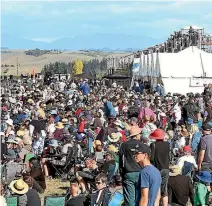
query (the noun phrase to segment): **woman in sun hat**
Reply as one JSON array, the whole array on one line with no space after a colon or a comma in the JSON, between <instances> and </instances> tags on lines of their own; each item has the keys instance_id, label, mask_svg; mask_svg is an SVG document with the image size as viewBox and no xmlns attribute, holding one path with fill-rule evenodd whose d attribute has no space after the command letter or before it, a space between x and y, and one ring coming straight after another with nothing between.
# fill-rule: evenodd
<instances>
[{"instance_id":1,"label":"woman in sun hat","mask_svg":"<svg viewBox=\"0 0 212 206\"><path fill-rule=\"evenodd\" d=\"M63 132L64 126L62 122L57 122L57 124L55 126L56 129L54 133L54 138L60 141L63 139Z\"/></svg>"},{"instance_id":2,"label":"woman in sun hat","mask_svg":"<svg viewBox=\"0 0 212 206\"><path fill-rule=\"evenodd\" d=\"M9 188L11 189L12 193L16 195L18 198L18 206L27 206L27 198L26 193L28 192L29 188L27 184L21 179L17 179L19 180L15 180L10 183Z\"/></svg>"},{"instance_id":3,"label":"woman in sun hat","mask_svg":"<svg viewBox=\"0 0 212 206\"><path fill-rule=\"evenodd\" d=\"M9 119L4 122L7 124L7 128L5 134L6 137L8 137L10 132L12 131L14 127L13 124L13 120L11 119Z\"/></svg>"},{"instance_id":4,"label":"woman in sun hat","mask_svg":"<svg viewBox=\"0 0 212 206\"><path fill-rule=\"evenodd\" d=\"M122 136L123 135L119 132L115 133L112 133L109 137L108 135L108 140L112 143L117 143L119 141Z\"/></svg>"}]
</instances>

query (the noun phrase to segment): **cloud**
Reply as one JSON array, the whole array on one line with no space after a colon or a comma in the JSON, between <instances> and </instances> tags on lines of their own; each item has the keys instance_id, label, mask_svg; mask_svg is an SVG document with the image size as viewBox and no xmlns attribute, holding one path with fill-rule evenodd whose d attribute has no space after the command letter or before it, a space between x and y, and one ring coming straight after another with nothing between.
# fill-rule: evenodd
<instances>
[{"instance_id":1,"label":"cloud","mask_svg":"<svg viewBox=\"0 0 212 206\"><path fill-rule=\"evenodd\" d=\"M54 41L58 39L59 38L54 38L50 37L48 38L33 38L30 40L36 41L49 43Z\"/></svg>"}]
</instances>

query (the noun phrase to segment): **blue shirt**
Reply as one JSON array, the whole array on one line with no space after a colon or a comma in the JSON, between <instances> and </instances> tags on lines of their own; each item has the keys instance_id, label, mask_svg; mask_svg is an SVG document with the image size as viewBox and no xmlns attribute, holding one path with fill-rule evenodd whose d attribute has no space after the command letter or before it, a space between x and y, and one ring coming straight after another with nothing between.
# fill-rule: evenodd
<instances>
[{"instance_id":1,"label":"blue shirt","mask_svg":"<svg viewBox=\"0 0 212 206\"><path fill-rule=\"evenodd\" d=\"M158 169L152 165L148 165L141 170L140 175L140 192L142 188L147 188L149 189L148 198L148 206L154 206L156 198L157 198L158 192L160 188L162 180L161 177L161 175ZM140 201L140 198L138 198L138 201ZM138 194L141 195L141 192ZM137 204L138 206L138 203Z\"/></svg>"}]
</instances>

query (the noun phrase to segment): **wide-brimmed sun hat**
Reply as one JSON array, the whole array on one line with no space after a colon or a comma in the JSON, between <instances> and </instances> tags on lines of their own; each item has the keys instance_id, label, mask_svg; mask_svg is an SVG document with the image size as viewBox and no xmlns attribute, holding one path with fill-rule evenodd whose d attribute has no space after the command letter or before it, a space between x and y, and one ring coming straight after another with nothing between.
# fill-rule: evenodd
<instances>
[{"instance_id":1,"label":"wide-brimmed sun hat","mask_svg":"<svg viewBox=\"0 0 212 206\"><path fill-rule=\"evenodd\" d=\"M21 130L18 130L17 132L17 136L20 137L20 136L24 136L25 132Z\"/></svg>"},{"instance_id":2,"label":"wide-brimmed sun hat","mask_svg":"<svg viewBox=\"0 0 212 206\"><path fill-rule=\"evenodd\" d=\"M174 176L181 175L182 171L182 168L181 167L177 165L172 165L174 166L170 166L169 169L170 169L169 176Z\"/></svg>"},{"instance_id":3,"label":"wide-brimmed sun hat","mask_svg":"<svg viewBox=\"0 0 212 206\"><path fill-rule=\"evenodd\" d=\"M63 120L62 118L62 123L65 124L69 124L68 121L68 119L64 118Z\"/></svg>"},{"instance_id":4,"label":"wide-brimmed sun hat","mask_svg":"<svg viewBox=\"0 0 212 206\"><path fill-rule=\"evenodd\" d=\"M195 176L201 181L207 183L211 183L212 181L211 174L207 171L203 171L199 172L199 175Z\"/></svg>"},{"instance_id":5,"label":"wide-brimmed sun hat","mask_svg":"<svg viewBox=\"0 0 212 206\"><path fill-rule=\"evenodd\" d=\"M102 144L100 140L95 140L92 144L93 148L95 148L99 145L103 145Z\"/></svg>"},{"instance_id":6,"label":"wide-brimmed sun hat","mask_svg":"<svg viewBox=\"0 0 212 206\"><path fill-rule=\"evenodd\" d=\"M17 194L22 194L20 195L27 193L29 189L29 186L21 179L17 180L15 180L11 182L9 186L12 191Z\"/></svg>"},{"instance_id":7,"label":"wide-brimmed sun hat","mask_svg":"<svg viewBox=\"0 0 212 206\"><path fill-rule=\"evenodd\" d=\"M149 137L152 139L159 140L163 140L165 136L165 132L161 129L157 129L155 130L151 133Z\"/></svg>"},{"instance_id":8,"label":"wide-brimmed sun hat","mask_svg":"<svg viewBox=\"0 0 212 206\"><path fill-rule=\"evenodd\" d=\"M62 129L64 128L64 126L62 122L57 122L56 126L55 127L55 128Z\"/></svg>"},{"instance_id":9,"label":"wide-brimmed sun hat","mask_svg":"<svg viewBox=\"0 0 212 206\"><path fill-rule=\"evenodd\" d=\"M108 144L107 151L111 151L115 153L118 152L118 148L113 145L109 145Z\"/></svg>"},{"instance_id":10,"label":"wide-brimmed sun hat","mask_svg":"<svg viewBox=\"0 0 212 206\"><path fill-rule=\"evenodd\" d=\"M142 130L142 129L137 126L132 126L129 132L130 132L130 133L129 137L133 137L138 135L141 134Z\"/></svg>"},{"instance_id":11,"label":"wide-brimmed sun hat","mask_svg":"<svg viewBox=\"0 0 212 206\"><path fill-rule=\"evenodd\" d=\"M108 140L113 143L120 141L119 140L122 136L123 135L119 132L115 133L112 133L109 137L108 135Z\"/></svg>"}]
</instances>

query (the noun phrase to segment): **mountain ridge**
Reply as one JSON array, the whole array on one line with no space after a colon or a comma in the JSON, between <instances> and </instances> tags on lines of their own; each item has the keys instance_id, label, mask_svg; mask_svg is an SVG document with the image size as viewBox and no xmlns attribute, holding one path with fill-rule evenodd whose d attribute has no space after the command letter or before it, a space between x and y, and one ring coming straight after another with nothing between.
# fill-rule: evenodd
<instances>
[{"instance_id":1,"label":"mountain ridge","mask_svg":"<svg viewBox=\"0 0 212 206\"><path fill-rule=\"evenodd\" d=\"M40 41L35 41L3 33L2 36L1 47L5 47L11 49L36 49L34 48L44 49L77 50L87 49L88 50L114 51L135 51L159 44L163 42L163 39L158 39L146 36L136 36L121 34L100 34L82 36L68 37L63 37L54 41L48 43Z\"/></svg>"}]
</instances>

